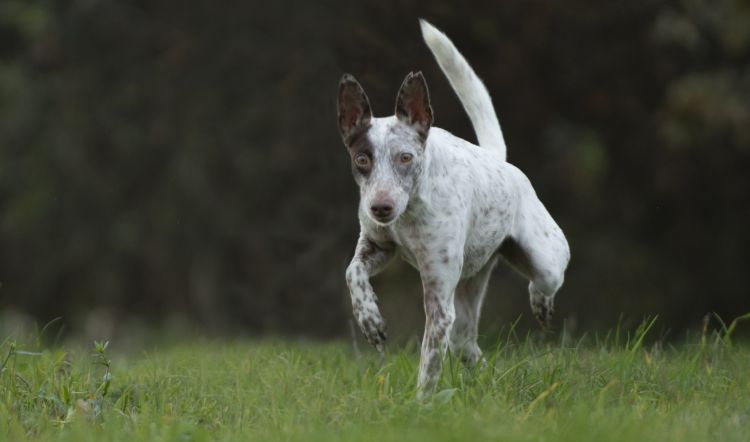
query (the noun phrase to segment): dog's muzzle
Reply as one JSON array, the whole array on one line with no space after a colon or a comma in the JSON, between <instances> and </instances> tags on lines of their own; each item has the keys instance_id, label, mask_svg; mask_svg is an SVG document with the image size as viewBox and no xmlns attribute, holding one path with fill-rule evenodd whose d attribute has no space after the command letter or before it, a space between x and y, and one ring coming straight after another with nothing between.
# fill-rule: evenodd
<instances>
[{"instance_id":1,"label":"dog's muzzle","mask_svg":"<svg viewBox=\"0 0 750 442\"><path fill-rule=\"evenodd\" d=\"M381 200L373 203L370 207L370 211L374 219L379 222L383 223L387 223L393 220L394 216L394 205L392 201L388 200Z\"/></svg>"}]
</instances>

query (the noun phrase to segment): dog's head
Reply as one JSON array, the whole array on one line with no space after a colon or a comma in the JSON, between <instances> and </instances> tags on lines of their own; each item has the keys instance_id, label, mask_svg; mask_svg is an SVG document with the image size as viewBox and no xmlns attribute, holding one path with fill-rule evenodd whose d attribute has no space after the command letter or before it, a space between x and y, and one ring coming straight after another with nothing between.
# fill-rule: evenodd
<instances>
[{"instance_id":1,"label":"dog's head","mask_svg":"<svg viewBox=\"0 0 750 442\"><path fill-rule=\"evenodd\" d=\"M339 84L338 101L338 121L340 133L351 158L354 177L360 188L362 208L372 220L381 225L387 225L393 222L405 211L418 179L421 174L427 137L433 121L433 115L427 86L422 73L407 75L397 95L394 117L373 118L369 101L362 87L353 76L345 73Z\"/></svg>"}]
</instances>

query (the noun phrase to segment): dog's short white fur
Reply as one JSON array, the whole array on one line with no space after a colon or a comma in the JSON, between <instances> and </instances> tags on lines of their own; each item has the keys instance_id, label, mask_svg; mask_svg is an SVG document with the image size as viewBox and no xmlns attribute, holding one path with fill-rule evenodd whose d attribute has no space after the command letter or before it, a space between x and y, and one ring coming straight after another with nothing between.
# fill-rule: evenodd
<instances>
[{"instance_id":1,"label":"dog's short white fur","mask_svg":"<svg viewBox=\"0 0 750 442\"><path fill-rule=\"evenodd\" d=\"M346 272L355 317L367 340L382 353L385 338L385 326L369 278L381 270L394 255L399 255L419 270L423 286L426 317L418 379L420 395L433 391L440 376L443 356L448 348L471 366L483 359L476 340L481 308L490 274L498 259L502 258L528 279L531 308L539 321L546 326L551 318L555 293L561 286L570 255L567 242L562 232L538 198L527 177L517 168L506 162L506 146L489 94L468 63L444 34L425 21L420 20L423 37L460 99L471 120L479 142L477 146L432 125L433 117L427 86L421 73L407 75L397 96L395 116L374 119L366 93L353 77L345 73L339 85L338 110L340 132L352 158L352 169L361 194L359 216L361 231L354 256Z\"/></svg>"}]
</instances>

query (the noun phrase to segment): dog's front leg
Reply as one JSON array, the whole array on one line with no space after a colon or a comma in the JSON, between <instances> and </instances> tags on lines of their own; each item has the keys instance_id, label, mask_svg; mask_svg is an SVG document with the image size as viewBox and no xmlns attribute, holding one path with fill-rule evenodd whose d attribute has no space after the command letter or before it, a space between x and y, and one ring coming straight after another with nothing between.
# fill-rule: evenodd
<instances>
[{"instance_id":1,"label":"dog's front leg","mask_svg":"<svg viewBox=\"0 0 750 442\"><path fill-rule=\"evenodd\" d=\"M360 328L370 344L374 346L379 352L383 353L383 346L387 337L385 331L385 323L377 305L377 297L369 281L370 277L376 275L387 264L394 254L393 249L385 249L378 246L362 232L357 244L354 257L346 271L346 279L350 292L354 315Z\"/></svg>"},{"instance_id":2,"label":"dog's front leg","mask_svg":"<svg viewBox=\"0 0 750 442\"><path fill-rule=\"evenodd\" d=\"M441 374L443 358L446 352L449 338L455 317L454 295L461 271L461 259L457 257L450 257L444 253L435 260L426 260L420 264L420 270L424 293L425 329L422 343L418 382L418 393L420 397L433 392Z\"/></svg>"}]
</instances>

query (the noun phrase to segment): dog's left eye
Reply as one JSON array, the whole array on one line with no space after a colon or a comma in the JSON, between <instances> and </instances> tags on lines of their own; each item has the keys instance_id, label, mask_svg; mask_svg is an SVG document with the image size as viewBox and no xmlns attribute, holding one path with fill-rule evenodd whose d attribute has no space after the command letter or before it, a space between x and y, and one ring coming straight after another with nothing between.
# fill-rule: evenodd
<instances>
[{"instance_id":1,"label":"dog's left eye","mask_svg":"<svg viewBox=\"0 0 750 442\"><path fill-rule=\"evenodd\" d=\"M413 155L409 153L402 153L400 157L400 162L406 164L411 162L413 158Z\"/></svg>"},{"instance_id":2,"label":"dog's left eye","mask_svg":"<svg viewBox=\"0 0 750 442\"><path fill-rule=\"evenodd\" d=\"M361 153L355 156L354 160L355 164L359 167L365 169L370 167L370 158L366 155Z\"/></svg>"}]
</instances>

